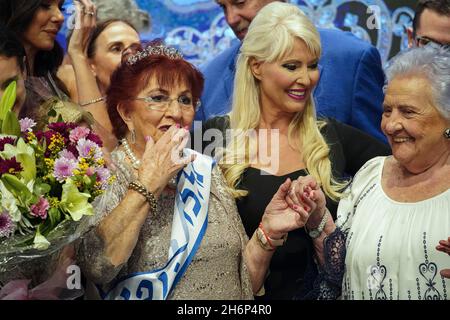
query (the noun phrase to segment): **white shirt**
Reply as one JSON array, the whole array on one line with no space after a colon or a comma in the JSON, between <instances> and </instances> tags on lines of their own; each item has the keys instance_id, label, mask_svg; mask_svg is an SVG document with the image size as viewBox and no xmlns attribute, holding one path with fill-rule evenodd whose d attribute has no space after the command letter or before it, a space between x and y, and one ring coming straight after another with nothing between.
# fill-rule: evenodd
<instances>
[{"instance_id":1,"label":"white shirt","mask_svg":"<svg viewBox=\"0 0 450 320\"><path fill-rule=\"evenodd\" d=\"M381 180L385 157L377 157L367 162L356 175L349 189L349 196L341 200L338 210L337 226L347 233L346 247L347 251L345 262L346 268L343 281L342 299L399 299L404 300L449 299L450 291L450 280L442 277L438 271L450 268L450 256L435 249L440 240L447 239L450 235L450 189L429 199L413 203L403 203L390 199L382 189Z\"/></svg>"}]
</instances>

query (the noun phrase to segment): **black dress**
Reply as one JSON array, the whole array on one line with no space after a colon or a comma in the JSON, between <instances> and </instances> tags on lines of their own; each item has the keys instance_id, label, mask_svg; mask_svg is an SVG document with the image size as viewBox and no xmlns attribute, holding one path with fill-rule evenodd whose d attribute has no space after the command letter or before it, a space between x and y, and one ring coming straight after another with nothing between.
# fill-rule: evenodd
<instances>
[{"instance_id":1,"label":"black dress","mask_svg":"<svg viewBox=\"0 0 450 320\"><path fill-rule=\"evenodd\" d=\"M307 234L303 228L289 232L286 243L281 247L277 248L270 263L269 274L264 284L266 293L262 299L292 299L296 293L311 290L314 279L307 279L309 274L316 274L313 258L314 251L311 238ZM335 178L348 178L352 176L369 160L377 156L390 155L390 147L359 130L331 119L323 119L328 123L321 131L329 147L333 173ZM258 226L266 207L282 183L288 178L294 180L301 176L307 175L306 170L300 170L281 176L276 176L265 173L261 174L261 170L249 167L245 170L238 188L248 191L248 195L237 200L238 210L247 234L250 238ZM203 128L203 133L206 129L215 128L223 132L228 128L228 116L214 118L206 122ZM327 206L332 216L336 219L337 203L327 197ZM211 143L203 142L203 149Z\"/></svg>"}]
</instances>

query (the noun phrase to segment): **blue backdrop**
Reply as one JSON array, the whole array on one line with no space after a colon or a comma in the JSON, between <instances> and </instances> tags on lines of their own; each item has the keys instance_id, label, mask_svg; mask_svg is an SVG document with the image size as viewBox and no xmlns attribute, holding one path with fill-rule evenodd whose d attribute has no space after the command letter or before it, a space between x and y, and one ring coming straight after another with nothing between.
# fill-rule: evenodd
<instances>
[{"instance_id":1,"label":"blue backdrop","mask_svg":"<svg viewBox=\"0 0 450 320\"><path fill-rule=\"evenodd\" d=\"M214 0L136 0L137 7L150 13L152 24L151 30L141 34L143 39L162 38L168 43L179 47L187 59L197 65L210 59L229 46L235 38L231 30L227 25L221 10ZM417 1L351 0L290 0L302 8L314 22L318 26L328 28L339 28L350 31L359 37L372 43L379 49L383 62L385 62L399 51L407 46L407 40L404 28L410 26L413 18L413 7ZM66 6L70 6L72 1L66 1Z\"/></svg>"}]
</instances>

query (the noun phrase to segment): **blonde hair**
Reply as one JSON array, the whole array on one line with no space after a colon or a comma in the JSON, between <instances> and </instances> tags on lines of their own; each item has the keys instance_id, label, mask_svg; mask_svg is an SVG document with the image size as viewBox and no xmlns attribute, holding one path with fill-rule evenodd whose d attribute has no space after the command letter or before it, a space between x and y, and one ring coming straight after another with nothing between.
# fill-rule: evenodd
<instances>
[{"instance_id":1,"label":"blonde hair","mask_svg":"<svg viewBox=\"0 0 450 320\"><path fill-rule=\"evenodd\" d=\"M236 189L242 178L243 172L250 166L249 159L249 139L246 131L257 128L261 119L258 81L253 75L250 64L251 59L272 63L281 59L292 50L296 38L303 40L313 56L320 57L321 53L320 37L318 31L307 17L296 5L279 2L274 2L261 9L250 25L248 32L242 44L237 62L232 109L230 113L230 129L232 129L233 138L224 153L220 165L231 193L236 198L248 195L247 191ZM310 98L304 111L296 114L290 124L288 130L288 138L290 145L295 146L299 151L301 149L308 172L321 184L326 195L335 201L341 197L341 191L346 184L337 182L332 175L331 163L329 158L330 150L320 132L325 123L316 119L316 113L313 99Z\"/></svg>"}]
</instances>

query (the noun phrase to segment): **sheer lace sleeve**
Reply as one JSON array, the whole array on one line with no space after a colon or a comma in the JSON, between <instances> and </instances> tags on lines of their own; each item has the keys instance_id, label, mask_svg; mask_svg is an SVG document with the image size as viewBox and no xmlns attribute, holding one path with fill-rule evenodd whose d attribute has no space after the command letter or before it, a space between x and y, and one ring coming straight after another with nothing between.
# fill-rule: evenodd
<instances>
[{"instance_id":1,"label":"sheer lace sleeve","mask_svg":"<svg viewBox=\"0 0 450 320\"><path fill-rule=\"evenodd\" d=\"M344 193L344 197L340 200L337 215L336 227L335 231L324 239L324 264L319 271L319 275L316 281L316 286L319 292L318 299L337 299L341 294L343 277L345 272L345 266L346 250L348 243L352 235L350 230L359 204L369 191L376 186L374 180L378 172L380 163L383 161L384 157L378 157L368 161L358 172Z\"/></svg>"},{"instance_id":2,"label":"sheer lace sleeve","mask_svg":"<svg viewBox=\"0 0 450 320\"><path fill-rule=\"evenodd\" d=\"M316 282L318 287L318 300L333 300L339 298L341 294L341 289L343 277L345 269L346 243L346 235L339 227L334 232L324 239L324 264L319 272Z\"/></svg>"}]
</instances>

